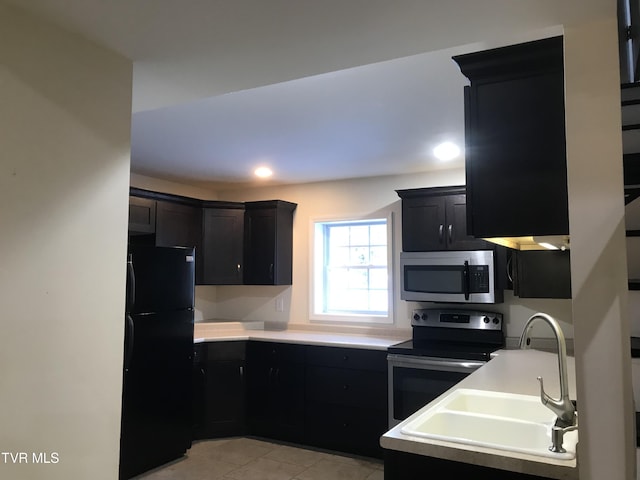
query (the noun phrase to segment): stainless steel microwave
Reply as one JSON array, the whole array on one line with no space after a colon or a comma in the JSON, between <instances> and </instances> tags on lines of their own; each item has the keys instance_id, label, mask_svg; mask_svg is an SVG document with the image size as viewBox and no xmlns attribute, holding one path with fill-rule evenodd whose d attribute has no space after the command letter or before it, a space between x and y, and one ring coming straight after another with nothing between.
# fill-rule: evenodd
<instances>
[{"instance_id":1,"label":"stainless steel microwave","mask_svg":"<svg viewBox=\"0 0 640 480\"><path fill-rule=\"evenodd\" d=\"M401 276L401 299L409 301L422 301L456 303L501 303L503 299L503 291L496 287L494 250L477 250L470 251L400 252Z\"/></svg>"}]
</instances>

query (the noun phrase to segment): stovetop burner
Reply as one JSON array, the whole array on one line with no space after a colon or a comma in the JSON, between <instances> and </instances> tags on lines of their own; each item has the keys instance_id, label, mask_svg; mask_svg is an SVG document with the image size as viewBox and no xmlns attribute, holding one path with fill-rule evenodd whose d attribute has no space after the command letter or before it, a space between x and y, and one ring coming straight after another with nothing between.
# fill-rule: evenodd
<instances>
[{"instance_id":1,"label":"stovetop burner","mask_svg":"<svg viewBox=\"0 0 640 480\"><path fill-rule=\"evenodd\" d=\"M492 312L469 310L435 309L421 309L414 310L412 319L413 339L389 347L387 351L391 354L395 354L452 359L488 361L492 353L504 346L503 321L502 314Z\"/></svg>"}]
</instances>

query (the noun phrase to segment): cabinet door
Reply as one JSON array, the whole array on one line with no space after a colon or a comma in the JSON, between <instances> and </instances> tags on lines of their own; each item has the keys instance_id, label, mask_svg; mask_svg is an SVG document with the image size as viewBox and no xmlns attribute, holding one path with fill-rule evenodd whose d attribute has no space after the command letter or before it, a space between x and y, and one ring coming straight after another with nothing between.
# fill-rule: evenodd
<instances>
[{"instance_id":1,"label":"cabinet door","mask_svg":"<svg viewBox=\"0 0 640 480\"><path fill-rule=\"evenodd\" d=\"M209 434L209 438L244 434L245 414L245 362L241 360L229 360L227 361L213 361L208 364L207 377L206 406L206 422Z\"/></svg>"},{"instance_id":2,"label":"cabinet door","mask_svg":"<svg viewBox=\"0 0 640 480\"><path fill-rule=\"evenodd\" d=\"M243 284L242 270L243 260L243 244L244 210L240 209L214 208L205 208L203 216L203 271L202 284Z\"/></svg>"},{"instance_id":3,"label":"cabinet door","mask_svg":"<svg viewBox=\"0 0 640 480\"><path fill-rule=\"evenodd\" d=\"M276 213L275 209L265 209L247 210L245 225L245 237L246 241L245 256L246 263L245 268L245 283L253 285L267 285L275 283L276 255Z\"/></svg>"},{"instance_id":4,"label":"cabinet door","mask_svg":"<svg viewBox=\"0 0 640 480\"><path fill-rule=\"evenodd\" d=\"M249 342L247 348L247 397L249 433L289 441L301 441L303 436L304 408L304 346L266 342Z\"/></svg>"},{"instance_id":5,"label":"cabinet door","mask_svg":"<svg viewBox=\"0 0 640 480\"><path fill-rule=\"evenodd\" d=\"M245 203L245 234L244 257L245 262L244 283L254 285L291 285L292 279L293 213L297 204L283 201L269 201L249 202Z\"/></svg>"},{"instance_id":6,"label":"cabinet door","mask_svg":"<svg viewBox=\"0 0 640 480\"><path fill-rule=\"evenodd\" d=\"M128 229L130 234L153 234L156 230L156 201L149 199L131 196L129 198L129 218Z\"/></svg>"},{"instance_id":7,"label":"cabinet door","mask_svg":"<svg viewBox=\"0 0 640 480\"><path fill-rule=\"evenodd\" d=\"M484 240L479 239L467 234L466 195L463 194L459 195L453 195L446 197L446 237L448 250L468 250L491 249L495 247Z\"/></svg>"},{"instance_id":8,"label":"cabinet door","mask_svg":"<svg viewBox=\"0 0 640 480\"><path fill-rule=\"evenodd\" d=\"M445 234L446 224L446 209L444 196L422 196L402 199L402 243L403 251L409 252L414 251L423 251L442 250L446 249L446 238Z\"/></svg>"},{"instance_id":9,"label":"cabinet door","mask_svg":"<svg viewBox=\"0 0 640 480\"><path fill-rule=\"evenodd\" d=\"M570 255L569 251L516 251L512 257L513 267L513 285L514 295L523 298L571 298Z\"/></svg>"},{"instance_id":10,"label":"cabinet door","mask_svg":"<svg viewBox=\"0 0 640 480\"><path fill-rule=\"evenodd\" d=\"M198 250L200 246L201 230L201 209L197 207L164 201L157 201L156 222L156 246L170 246L194 247Z\"/></svg>"},{"instance_id":11,"label":"cabinet door","mask_svg":"<svg viewBox=\"0 0 640 480\"><path fill-rule=\"evenodd\" d=\"M206 380L207 376L206 367L206 344L200 343L194 345L193 370L192 374L193 388L193 439L199 439L207 438L206 425Z\"/></svg>"},{"instance_id":12,"label":"cabinet door","mask_svg":"<svg viewBox=\"0 0 640 480\"><path fill-rule=\"evenodd\" d=\"M455 57L462 71L471 81L471 87L466 87L465 102L465 164L467 184L467 202L471 233L476 237L506 237L568 234L568 208L564 108L563 51L562 37L548 39Z\"/></svg>"}]
</instances>

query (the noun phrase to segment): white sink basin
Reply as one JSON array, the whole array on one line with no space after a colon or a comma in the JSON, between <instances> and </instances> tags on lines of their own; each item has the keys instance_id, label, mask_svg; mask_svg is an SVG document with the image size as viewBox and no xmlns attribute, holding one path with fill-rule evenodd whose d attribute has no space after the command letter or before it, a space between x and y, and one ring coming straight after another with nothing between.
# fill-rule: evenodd
<instances>
[{"instance_id":1,"label":"white sink basin","mask_svg":"<svg viewBox=\"0 0 640 480\"><path fill-rule=\"evenodd\" d=\"M485 447L557 459L574 459L578 437L577 430L565 434L563 443L566 453L553 453L548 448L551 444L551 428L555 419L555 414L542 405L539 397L478 390L459 389L405 425L401 430L403 434L420 437Z\"/></svg>"},{"instance_id":2,"label":"white sink basin","mask_svg":"<svg viewBox=\"0 0 640 480\"><path fill-rule=\"evenodd\" d=\"M540 398L536 396L514 394L499 392L468 389L458 389L448 396L441 402L442 408L453 411L476 414L481 414L528 421L537 423L544 422L552 422L556 419L554 413L542 404Z\"/></svg>"}]
</instances>

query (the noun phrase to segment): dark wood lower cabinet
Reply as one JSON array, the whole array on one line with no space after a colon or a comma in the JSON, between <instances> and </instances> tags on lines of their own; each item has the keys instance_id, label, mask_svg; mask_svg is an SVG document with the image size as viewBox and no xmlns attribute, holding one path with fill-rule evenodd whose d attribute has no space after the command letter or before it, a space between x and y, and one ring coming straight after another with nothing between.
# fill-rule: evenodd
<instances>
[{"instance_id":1,"label":"dark wood lower cabinet","mask_svg":"<svg viewBox=\"0 0 640 480\"><path fill-rule=\"evenodd\" d=\"M213 342L195 345L194 370L194 438L198 439L242 435L246 432L245 423L245 375L246 367L245 362L246 341L231 341L229 342Z\"/></svg>"},{"instance_id":2,"label":"dark wood lower cabinet","mask_svg":"<svg viewBox=\"0 0 640 480\"><path fill-rule=\"evenodd\" d=\"M247 405L248 409L248 432L254 435L292 442L302 442L304 434L304 351L305 345L300 345L257 341L249 343L247 351L248 373Z\"/></svg>"},{"instance_id":3,"label":"dark wood lower cabinet","mask_svg":"<svg viewBox=\"0 0 640 480\"><path fill-rule=\"evenodd\" d=\"M384 480L400 480L424 478L430 478L430 472L445 472L446 477L451 479L466 478L477 480L549 480L544 477L514 472L476 465L391 450L384 450Z\"/></svg>"},{"instance_id":4,"label":"dark wood lower cabinet","mask_svg":"<svg viewBox=\"0 0 640 480\"><path fill-rule=\"evenodd\" d=\"M387 374L386 351L291 344L259 341L232 341L196 344L194 362L194 438L199 439L246 434L382 459L383 451L379 444L380 437L387 429Z\"/></svg>"},{"instance_id":5,"label":"dark wood lower cabinet","mask_svg":"<svg viewBox=\"0 0 640 480\"><path fill-rule=\"evenodd\" d=\"M386 352L373 350L336 347L325 347L309 346L307 350L305 429L305 443L319 447L374 457L382 458L382 450L379 444L379 437L388 430L387 393L387 371Z\"/></svg>"}]
</instances>

